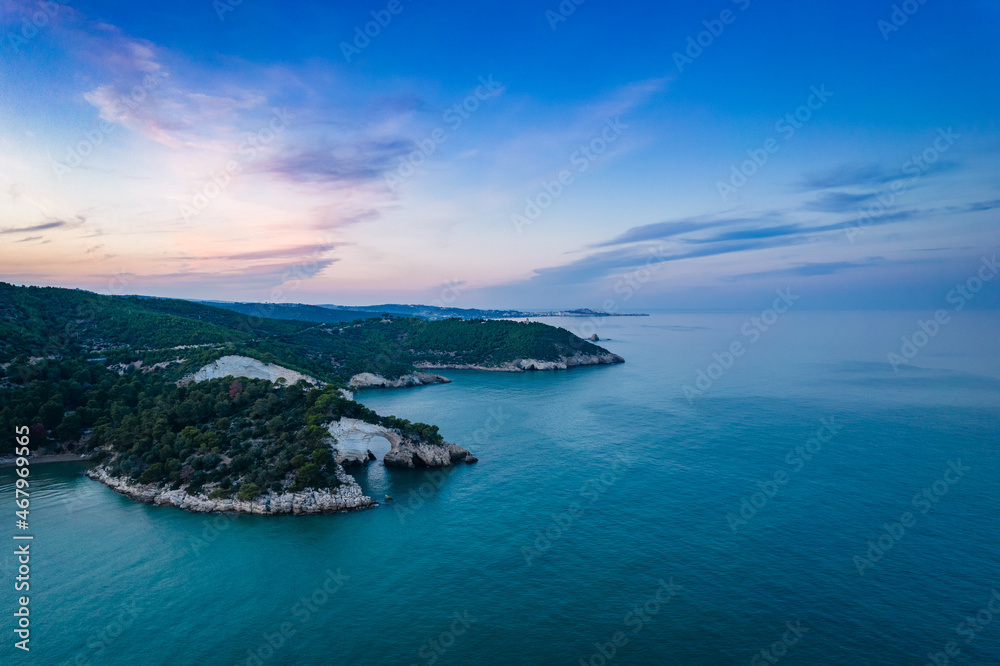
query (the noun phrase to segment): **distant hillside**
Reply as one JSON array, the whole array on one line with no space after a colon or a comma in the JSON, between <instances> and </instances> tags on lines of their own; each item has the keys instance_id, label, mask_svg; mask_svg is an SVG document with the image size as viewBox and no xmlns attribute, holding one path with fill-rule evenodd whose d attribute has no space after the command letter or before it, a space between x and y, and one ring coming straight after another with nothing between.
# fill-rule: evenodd
<instances>
[{"instance_id":1,"label":"distant hillside","mask_svg":"<svg viewBox=\"0 0 1000 666\"><path fill-rule=\"evenodd\" d=\"M388 304L365 306L343 306L331 304L314 305L290 303L266 303L211 301L191 301L197 303L234 311L251 317L326 323L348 322L380 315L390 315L431 320L454 318L465 319L522 319L536 317L600 317L623 316L648 316L640 313L613 313L588 309L533 311L509 309L488 309L445 307L416 304Z\"/></svg>"},{"instance_id":2,"label":"distant hillside","mask_svg":"<svg viewBox=\"0 0 1000 666\"><path fill-rule=\"evenodd\" d=\"M318 307L339 311L363 311L369 313L381 313L435 320L449 318L474 319L488 318L492 319L525 317L530 316L523 311L517 310L477 309L447 307L413 304L389 304L366 306L341 306L330 304L325 304Z\"/></svg>"},{"instance_id":3,"label":"distant hillside","mask_svg":"<svg viewBox=\"0 0 1000 666\"><path fill-rule=\"evenodd\" d=\"M433 320L448 318L475 319L519 319L535 317L601 317L624 316L649 316L641 313L617 313L587 309L532 311L509 309L490 309L460 308L410 304L388 304L368 306L342 306L325 304L318 307L349 312L385 313Z\"/></svg>"},{"instance_id":4,"label":"distant hillside","mask_svg":"<svg viewBox=\"0 0 1000 666\"><path fill-rule=\"evenodd\" d=\"M181 363L171 366L171 372L183 372L227 354L240 354L279 364L329 382L344 383L357 373L371 372L391 379L414 371L416 364L448 358L452 363L496 366L525 357L549 362L574 353L597 354L608 352L563 329L542 324L499 320L451 320L430 321L401 317L373 318L365 320L326 322L261 318L199 303L173 299L103 296L80 290L14 286L0 282L0 362L12 362L19 354L28 357L102 357L109 364L141 361L146 367L183 358ZM317 307L312 313L338 312Z\"/></svg>"},{"instance_id":5,"label":"distant hillside","mask_svg":"<svg viewBox=\"0 0 1000 666\"><path fill-rule=\"evenodd\" d=\"M0 427L10 430L17 425L38 425L41 441L76 441L86 429L103 424L104 430L94 432L95 441L125 448L136 428L154 441L167 431L178 434L189 425L213 432L225 443L229 426L213 421L228 416L233 407L224 405L225 384L214 385L212 398L198 389L181 392L172 388L178 380L225 355L237 355L279 365L330 383L323 393L345 386L354 375L369 373L390 379L412 374L420 367L471 367L506 369L562 367L585 363L615 363L621 359L563 329L542 324L500 320L427 320L390 316L344 322L325 322L267 319L189 301L154 298L104 296L80 290L14 286L0 282ZM267 415L269 424L278 416L296 433L317 394L307 387L287 395L289 412L269 397L266 405L245 405L255 438L262 436L260 419ZM353 414L353 408L336 399L323 414ZM418 438L434 440L431 429L417 424L413 430ZM402 420L391 423L405 433L412 427ZM145 465L135 461L125 469L143 471ZM523 358L533 361L528 365L510 366ZM124 419L130 414L150 421ZM6 439L0 453L8 449L11 439Z\"/></svg>"},{"instance_id":6,"label":"distant hillside","mask_svg":"<svg viewBox=\"0 0 1000 666\"><path fill-rule=\"evenodd\" d=\"M340 308L334 309L324 306L284 303L280 304L266 303L210 301L195 301L202 304L229 310L253 317L326 323L346 322L373 317L373 312L390 314L390 310L381 311L364 309L348 308Z\"/></svg>"}]
</instances>

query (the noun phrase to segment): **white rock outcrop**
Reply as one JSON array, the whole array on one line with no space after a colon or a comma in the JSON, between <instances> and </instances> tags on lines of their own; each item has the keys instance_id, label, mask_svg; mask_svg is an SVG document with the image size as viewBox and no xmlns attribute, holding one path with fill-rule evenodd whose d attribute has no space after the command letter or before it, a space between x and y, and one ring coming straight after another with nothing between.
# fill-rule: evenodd
<instances>
[{"instance_id":1,"label":"white rock outcrop","mask_svg":"<svg viewBox=\"0 0 1000 666\"><path fill-rule=\"evenodd\" d=\"M404 440L398 446L394 446L384 458L384 465L392 467L421 468L428 467L444 467L453 465L470 457L470 451L451 443L445 442L440 446Z\"/></svg>"},{"instance_id":2,"label":"white rock outcrop","mask_svg":"<svg viewBox=\"0 0 1000 666\"><path fill-rule=\"evenodd\" d=\"M336 461L341 465L364 464L376 458L371 449L388 452L392 447L400 444L401 438L397 432L382 426L351 418L342 418L327 425L333 442L332 446Z\"/></svg>"},{"instance_id":3,"label":"white rock outcrop","mask_svg":"<svg viewBox=\"0 0 1000 666\"><path fill-rule=\"evenodd\" d=\"M302 379L313 385L321 384L317 379L290 369L271 363L265 363L253 358L235 355L228 355L220 358L215 361L204 366L182 380L183 383L196 382L229 376L268 380L274 382L282 377L290 386Z\"/></svg>"},{"instance_id":4,"label":"white rock outcrop","mask_svg":"<svg viewBox=\"0 0 1000 666\"><path fill-rule=\"evenodd\" d=\"M486 366L474 364L461 364L430 362L425 361L416 363L413 366L424 369L470 369L488 371L511 372L524 372L530 370L565 370L571 367L595 365L604 365L624 363L624 358L614 353L586 354L578 351L571 356L560 356L558 360L548 361L533 359L518 359L493 366Z\"/></svg>"},{"instance_id":5,"label":"white rock outcrop","mask_svg":"<svg viewBox=\"0 0 1000 666\"><path fill-rule=\"evenodd\" d=\"M353 375L348 384L351 388L399 388L419 386L437 383L449 383L452 381L439 375L423 372L415 372L391 380L376 374L366 372Z\"/></svg>"},{"instance_id":6,"label":"white rock outcrop","mask_svg":"<svg viewBox=\"0 0 1000 666\"><path fill-rule=\"evenodd\" d=\"M336 442L334 447L336 456L349 462L369 454L372 449L385 451L387 444L389 449L384 458L385 465L390 466L414 468L450 466L465 459L471 455L466 449L446 442L441 445L437 445L415 442L402 436L396 431L382 426L351 418L343 418L327 425L331 436Z\"/></svg>"}]
</instances>

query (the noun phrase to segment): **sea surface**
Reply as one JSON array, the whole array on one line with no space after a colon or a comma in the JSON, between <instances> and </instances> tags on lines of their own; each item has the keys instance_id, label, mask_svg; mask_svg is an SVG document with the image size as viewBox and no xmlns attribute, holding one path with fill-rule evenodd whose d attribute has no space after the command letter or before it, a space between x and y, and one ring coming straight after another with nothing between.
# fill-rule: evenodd
<instances>
[{"instance_id":1,"label":"sea surface","mask_svg":"<svg viewBox=\"0 0 1000 666\"><path fill-rule=\"evenodd\" d=\"M931 317L928 312L789 312L756 327L749 313L655 314L651 317L543 320L602 338L602 344L628 361L615 366L517 374L442 370L454 383L412 389L363 391L358 399L377 411L439 425L446 439L471 449L480 462L442 472L387 470L378 462L357 476L371 496L395 501L364 512L304 517L218 516L137 504L84 477L82 464L35 465L31 473L31 655L13 649L13 471L0 470L4 555L0 558L3 664L343 665L628 664L915 664L963 664L1000 664L1000 316L974 312L957 313L895 370L887 359Z\"/></svg>"}]
</instances>

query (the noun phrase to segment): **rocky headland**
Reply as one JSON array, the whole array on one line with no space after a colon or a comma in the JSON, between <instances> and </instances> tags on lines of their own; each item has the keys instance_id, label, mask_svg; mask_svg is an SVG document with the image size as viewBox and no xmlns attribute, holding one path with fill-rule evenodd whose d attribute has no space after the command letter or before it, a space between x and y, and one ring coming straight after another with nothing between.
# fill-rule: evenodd
<instances>
[{"instance_id":1,"label":"rocky headland","mask_svg":"<svg viewBox=\"0 0 1000 666\"><path fill-rule=\"evenodd\" d=\"M451 383L449 379L435 374L424 372L416 372L403 375L395 379L389 379L373 373L366 372L353 375L347 384L353 388L405 388L440 383Z\"/></svg>"},{"instance_id":2,"label":"rocky headland","mask_svg":"<svg viewBox=\"0 0 1000 666\"><path fill-rule=\"evenodd\" d=\"M467 460L471 457L469 451L457 445L446 442L442 445L434 445L404 440L384 457L384 464L388 467L420 468L449 466Z\"/></svg>"},{"instance_id":3,"label":"rocky headland","mask_svg":"<svg viewBox=\"0 0 1000 666\"><path fill-rule=\"evenodd\" d=\"M469 369L487 371L512 372L518 372L548 370L564 370L573 367L624 363L624 359L619 355L611 353L589 354L578 352L570 356L561 356L556 360L540 360L528 358L518 359L493 366L474 364L461 364L433 361L427 361L415 363L415 367L426 369Z\"/></svg>"},{"instance_id":4,"label":"rocky headland","mask_svg":"<svg viewBox=\"0 0 1000 666\"><path fill-rule=\"evenodd\" d=\"M213 499L204 494L189 495L183 488L174 490L155 484L141 484L110 475L106 467L99 466L87 471L87 476L136 501L163 506L172 506L196 513L231 512L260 515L305 514L327 513L363 509L377 504L369 497L364 495L356 481L346 473L337 474L342 486L328 490L306 490L301 492L269 493L245 501L234 498L221 498Z\"/></svg>"},{"instance_id":5,"label":"rocky headland","mask_svg":"<svg viewBox=\"0 0 1000 666\"><path fill-rule=\"evenodd\" d=\"M467 449L444 441L441 445L414 441L401 435L396 431L382 426L351 418L343 418L327 426L332 438L336 442L333 446L336 458L340 464L364 464L376 458L371 449L388 450L383 459L385 465L391 467L420 468L449 466L467 459L471 455Z\"/></svg>"},{"instance_id":6,"label":"rocky headland","mask_svg":"<svg viewBox=\"0 0 1000 666\"><path fill-rule=\"evenodd\" d=\"M334 513L366 508L378 504L365 495L355 479L345 472L343 467L365 465L378 459L371 449L388 450L384 457L385 466L411 469L450 466L463 461L475 461L468 450L446 441L439 445L415 441L390 428L351 418L342 418L327 425L330 437L327 441L339 466L337 476L342 485L332 489L307 489L297 492L269 492L247 500L241 500L236 497L213 498L204 492L189 494L185 488L172 489L160 483L143 484L120 476L112 476L107 466L99 465L87 471L87 476L136 501L163 506L172 506L195 513L228 512L263 515Z\"/></svg>"}]
</instances>

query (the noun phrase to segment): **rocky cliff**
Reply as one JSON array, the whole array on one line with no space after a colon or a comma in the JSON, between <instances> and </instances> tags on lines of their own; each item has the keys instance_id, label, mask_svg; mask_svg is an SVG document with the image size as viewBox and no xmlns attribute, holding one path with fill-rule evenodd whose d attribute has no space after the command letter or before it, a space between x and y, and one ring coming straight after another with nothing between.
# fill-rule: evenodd
<instances>
[{"instance_id":1,"label":"rocky cliff","mask_svg":"<svg viewBox=\"0 0 1000 666\"><path fill-rule=\"evenodd\" d=\"M446 442L441 446L414 442L407 440L402 440L399 444L394 446L384 458L384 465L391 467L420 468L449 466L470 458L470 452L462 447Z\"/></svg>"},{"instance_id":2,"label":"rocky cliff","mask_svg":"<svg viewBox=\"0 0 1000 666\"><path fill-rule=\"evenodd\" d=\"M442 376L425 372L416 372L404 375L396 379L391 380L376 374L365 372L352 376L348 385L353 388L399 388L419 386L437 383L450 383L450 380Z\"/></svg>"},{"instance_id":3,"label":"rocky cliff","mask_svg":"<svg viewBox=\"0 0 1000 666\"><path fill-rule=\"evenodd\" d=\"M229 376L257 379L264 379L275 382L283 378L290 386L301 380L318 386L321 382L314 378L284 367L271 363L266 363L250 357L233 355L226 355L209 364L204 366L194 373L183 378L179 383L184 384Z\"/></svg>"},{"instance_id":4,"label":"rocky cliff","mask_svg":"<svg viewBox=\"0 0 1000 666\"><path fill-rule=\"evenodd\" d=\"M530 370L564 370L572 367L594 365L606 365L624 363L624 359L620 356L612 353L588 354L577 352L570 356L561 356L556 360L518 359L493 366L487 366L471 364L452 364L440 362L418 362L414 366L424 369L471 369L489 371L512 372L524 372Z\"/></svg>"},{"instance_id":5,"label":"rocky cliff","mask_svg":"<svg viewBox=\"0 0 1000 666\"><path fill-rule=\"evenodd\" d=\"M339 466L337 476L342 485L334 489L310 489L300 492L268 493L245 501L234 498L212 498L202 493L190 495L183 489L172 489L156 483L142 484L120 477L111 476L107 467L98 466L86 472L87 476L136 501L164 506L172 506L196 513L229 512L264 515L328 513L366 508L377 504L369 497L364 495L357 481L343 470L343 465L363 465L377 458L370 449L388 450L384 458L385 466L412 468L445 467L464 461L476 461L466 449L447 442L437 445L415 441L400 435L397 431L357 419L343 418L327 425L331 437L329 441Z\"/></svg>"},{"instance_id":6,"label":"rocky cliff","mask_svg":"<svg viewBox=\"0 0 1000 666\"><path fill-rule=\"evenodd\" d=\"M229 512L264 515L328 513L366 508L376 504L371 498L364 495L355 480L344 472L337 475L343 485L331 490L307 490L302 492L277 494L273 492L245 501L234 499L211 499L203 494L189 495L183 490L171 490L155 484L146 485L130 482L124 479L110 476L106 468L100 466L87 471L87 476L136 501L164 506L173 506L196 513Z\"/></svg>"},{"instance_id":7,"label":"rocky cliff","mask_svg":"<svg viewBox=\"0 0 1000 666\"><path fill-rule=\"evenodd\" d=\"M446 442L441 445L436 445L413 441L400 435L397 431L356 419L342 418L326 426L335 442L333 446L337 460L343 464L362 464L373 457L369 455L372 449L379 451L388 450L383 459L386 466L416 468L449 466L471 457L469 451L456 445Z\"/></svg>"},{"instance_id":8,"label":"rocky cliff","mask_svg":"<svg viewBox=\"0 0 1000 666\"><path fill-rule=\"evenodd\" d=\"M377 458L372 449L381 452L388 452L394 444L400 440L400 436L394 431L379 425L356 419L345 417L328 424L327 428L331 436L330 444L337 463L345 466L356 465L364 465Z\"/></svg>"}]
</instances>

